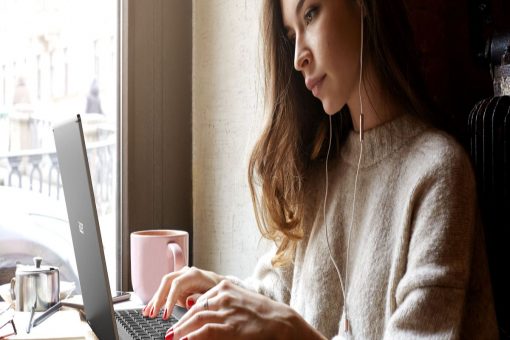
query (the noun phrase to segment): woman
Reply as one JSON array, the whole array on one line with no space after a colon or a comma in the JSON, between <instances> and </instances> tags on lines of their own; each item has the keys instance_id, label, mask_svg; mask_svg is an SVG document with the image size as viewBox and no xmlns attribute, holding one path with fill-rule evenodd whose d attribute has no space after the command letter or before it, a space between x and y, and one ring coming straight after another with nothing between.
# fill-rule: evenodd
<instances>
[{"instance_id":1,"label":"woman","mask_svg":"<svg viewBox=\"0 0 510 340\"><path fill-rule=\"evenodd\" d=\"M261 259L252 277L244 281L195 268L186 268L165 277L155 295L143 311L144 315L154 317L162 307L166 319L176 302L191 309L167 334L167 339L258 338L320 339L327 338L388 339L429 337L434 338L498 338L481 229L476 218L475 184L468 157L451 137L431 127L417 72L404 5L399 0L265 0L262 25L265 51L267 107L272 116L253 152L249 168L249 180L258 223L263 235L276 243L275 250Z\"/></svg>"}]
</instances>

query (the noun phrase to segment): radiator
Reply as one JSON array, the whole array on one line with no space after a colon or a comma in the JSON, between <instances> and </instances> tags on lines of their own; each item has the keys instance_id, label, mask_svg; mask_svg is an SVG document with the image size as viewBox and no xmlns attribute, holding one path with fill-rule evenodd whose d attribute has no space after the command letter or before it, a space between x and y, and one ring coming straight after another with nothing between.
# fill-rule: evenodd
<instances>
[{"instance_id":1,"label":"radiator","mask_svg":"<svg viewBox=\"0 0 510 340\"><path fill-rule=\"evenodd\" d=\"M469 115L468 124L470 143L470 152L477 179L478 198L484 224L486 244L496 309L501 336L505 339L510 338L510 218L510 96L499 96L485 99L477 103Z\"/></svg>"}]
</instances>

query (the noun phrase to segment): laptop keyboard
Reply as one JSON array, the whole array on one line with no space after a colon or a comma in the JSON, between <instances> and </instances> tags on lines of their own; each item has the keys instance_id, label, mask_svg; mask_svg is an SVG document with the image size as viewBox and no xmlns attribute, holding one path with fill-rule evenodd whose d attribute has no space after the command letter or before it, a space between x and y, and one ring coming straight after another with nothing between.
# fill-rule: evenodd
<instances>
[{"instance_id":1,"label":"laptop keyboard","mask_svg":"<svg viewBox=\"0 0 510 340\"><path fill-rule=\"evenodd\" d=\"M141 313L141 310L119 310L114 312L119 326L123 327L125 332L129 334L134 339L146 340L159 339L164 339L167 330L179 320L172 316L167 320L162 320L162 311L158 317L153 319L144 317Z\"/></svg>"}]
</instances>

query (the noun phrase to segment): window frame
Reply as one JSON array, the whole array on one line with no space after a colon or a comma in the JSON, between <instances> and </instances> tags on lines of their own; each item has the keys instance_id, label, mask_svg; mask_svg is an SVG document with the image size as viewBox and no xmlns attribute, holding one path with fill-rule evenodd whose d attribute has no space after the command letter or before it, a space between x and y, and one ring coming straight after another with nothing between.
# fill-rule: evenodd
<instances>
[{"instance_id":1,"label":"window frame","mask_svg":"<svg viewBox=\"0 0 510 340\"><path fill-rule=\"evenodd\" d=\"M117 260L117 289L131 290L130 273L129 238L131 232L149 229L178 229L187 231L190 235L190 266L192 262L193 247L192 178L192 125L192 92L192 1L186 0L167 1L161 0L146 2L134 0L119 0L119 83L118 152L120 163L118 167L118 218L119 224L117 236L118 255Z\"/></svg>"}]
</instances>

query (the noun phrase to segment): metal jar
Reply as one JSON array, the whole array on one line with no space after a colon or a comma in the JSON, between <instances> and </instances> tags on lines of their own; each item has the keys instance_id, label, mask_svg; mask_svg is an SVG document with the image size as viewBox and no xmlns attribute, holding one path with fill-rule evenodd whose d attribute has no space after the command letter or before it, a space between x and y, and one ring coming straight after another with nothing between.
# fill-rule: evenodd
<instances>
[{"instance_id":1,"label":"metal jar","mask_svg":"<svg viewBox=\"0 0 510 340\"><path fill-rule=\"evenodd\" d=\"M42 258L36 257L34 260L34 266L18 265L16 269L15 277L11 281L11 294L16 301L16 311L31 311L34 306L36 311L44 311L55 304L59 301L60 285L59 268L51 266L41 266Z\"/></svg>"}]
</instances>

